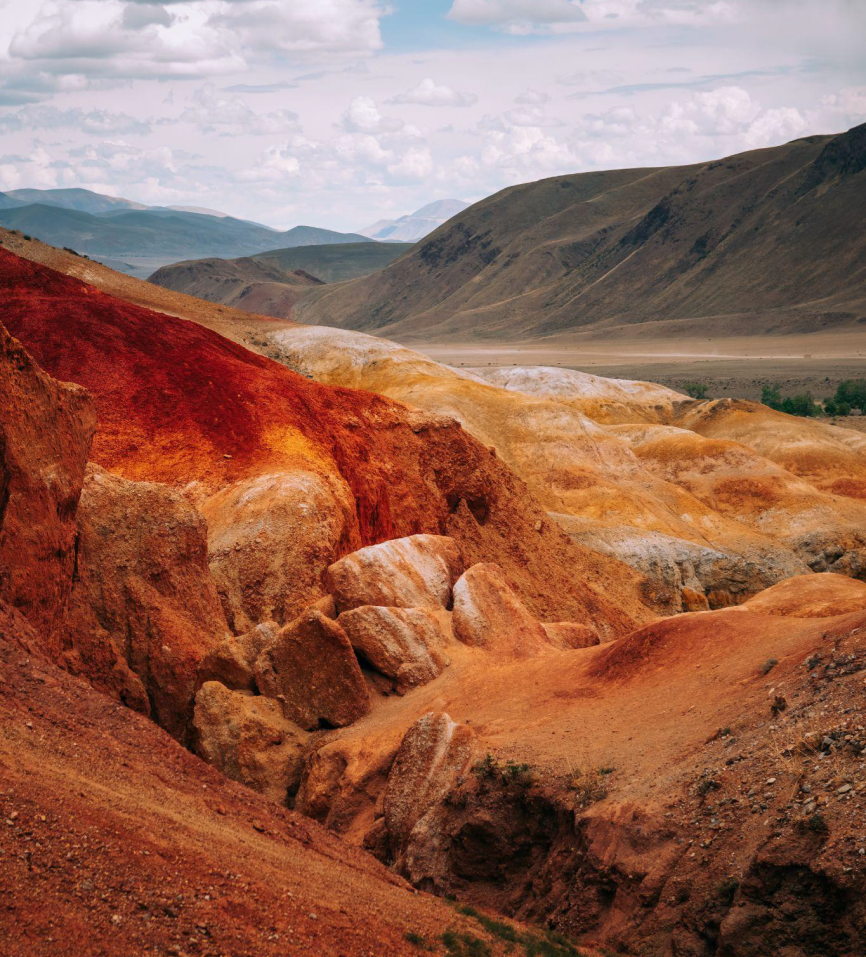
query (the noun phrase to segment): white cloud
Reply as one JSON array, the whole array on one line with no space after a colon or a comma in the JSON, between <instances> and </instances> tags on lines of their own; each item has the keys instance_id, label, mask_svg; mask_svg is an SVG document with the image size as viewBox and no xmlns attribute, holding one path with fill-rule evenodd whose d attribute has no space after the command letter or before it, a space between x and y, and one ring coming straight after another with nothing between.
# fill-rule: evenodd
<instances>
[{"instance_id":1,"label":"white cloud","mask_svg":"<svg viewBox=\"0 0 866 957\"><path fill-rule=\"evenodd\" d=\"M432 78L425 78L415 87L407 92L396 95L386 102L393 104L411 104L429 106L469 107L477 101L477 95L470 93L457 91L446 85L437 85Z\"/></svg>"},{"instance_id":2,"label":"white cloud","mask_svg":"<svg viewBox=\"0 0 866 957\"><path fill-rule=\"evenodd\" d=\"M372 98L365 96L357 96L343 114L342 121L343 128L349 132L374 133L384 133L400 131L404 126L403 121L396 118L390 118L382 115L376 103Z\"/></svg>"},{"instance_id":3,"label":"white cloud","mask_svg":"<svg viewBox=\"0 0 866 957\"><path fill-rule=\"evenodd\" d=\"M587 18L578 0L455 0L448 14L449 18L467 25L490 27L518 35L549 32L560 32L585 22Z\"/></svg>"},{"instance_id":4,"label":"white cloud","mask_svg":"<svg viewBox=\"0 0 866 957\"><path fill-rule=\"evenodd\" d=\"M862 87L851 87L842 90L838 93L825 95L821 101L822 107L830 113L843 116L846 124L855 125L866 121L866 86Z\"/></svg>"},{"instance_id":5,"label":"white cloud","mask_svg":"<svg viewBox=\"0 0 866 957\"><path fill-rule=\"evenodd\" d=\"M150 122L139 120L125 113L116 113L98 109L86 111L79 108L61 109L46 105L24 106L13 112L0 113L0 130L7 132L26 130L31 131L41 130L74 129L96 135L147 135L152 129Z\"/></svg>"},{"instance_id":6,"label":"white cloud","mask_svg":"<svg viewBox=\"0 0 866 957\"><path fill-rule=\"evenodd\" d=\"M266 113L255 113L241 97L219 93L212 84L207 84L193 92L190 105L182 112L180 120L196 124L203 131L233 129L238 132L250 135L278 135L299 131L299 119L296 113L285 109Z\"/></svg>"},{"instance_id":7,"label":"white cloud","mask_svg":"<svg viewBox=\"0 0 866 957\"><path fill-rule=\"evenodd\" d=\"M410 147L396 162L388 166L388 171L396 180L411 181L421 181L430 176L433 169L433 159L429 149L425 147Z\"/></svg>"},{"instance_id":8,"label":"white cloud","mask_svg":"<svg viewBox=\"0 0 866 957\"><path fill-rule=\"evenodd\" d=\"M277 53L289 56L301 63L316 59L369 56L382 47L379 20L388 10L376 0L318 0L314 3L256 0L234 3L223 0L191 0L170 5L124 2L120 0L48 0L40 5L20 4L29 14L18 13L6 30L0 25L0 57L3 49L3 34L8 31L8 49L3 68L9 88L16 89L12 81L41 73L56 76L75 74L94 79L209 77L241 72Z\"/></svg>"},{"instance_id":9,"label":"white cloud","mask_svg":"<svg viewBox=\"0 0 866 957\"><path fill-rule=\"evenodd\" d=\"M376 0L320 0L300 2L288 0L248 0L231 5L229 9L213 15L211 22L232 31L244 45L256 51L280 51L302 57L327 55L345 57L371 54L382 47L380 20L388 8Z\"/></svg>"},{"instance_id":10,"label":"white cloud","mask_svg":"<svg viewBox=\"0 0 866 957\"><path fill-rule=\"evenodd\" d=\"M797 108L790 107L768 109L754 119L745 133L745 141L749 146L759 147L772 145L782 142L786 142L801 136L806 132L808 125L806 119Z\"/></svg>"},{"instance_id":11,"label":"white cloud","mask_svg":"<svg viewBox=\"0 0 866 957\"><path fill-rule=\"evenodd\" d=\"M299 159L291 153L289 149L274 146L268 149L259 157L255 165L241 169L235 176L240 182L251 183L269 182L282 183L288 179L299 175L301 167Z\"/></svg>"},{"instance_id":12,"label":"white cloud","mask_svg":"<svg viewBox=\"0 0 866 957\"><path fill-rule=\"evenodd\" d=\"M518 104L529 105L542 105L550 101L550 96L546 93L531 88L526 90L522 93L515 97L514 102Z\"/></svg>"}]
</instances>

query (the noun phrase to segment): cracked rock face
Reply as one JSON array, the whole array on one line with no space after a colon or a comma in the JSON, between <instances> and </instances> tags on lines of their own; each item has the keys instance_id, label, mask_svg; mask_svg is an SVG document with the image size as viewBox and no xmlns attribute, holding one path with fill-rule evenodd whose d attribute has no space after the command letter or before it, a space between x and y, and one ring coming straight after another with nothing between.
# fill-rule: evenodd
<instances>
[{"instance_id":1,"label":"cracked rock face","mask_svg":"<svg viewBox=\"0 0 866 957\"><path fill-rule=\"evenodd\" d=\"M52 656L59 654L62 612L71 590L76 564L76 512L83 484L86 462L96 424L95 407L88 393L80 387L55 381L41 370L20 343L0 325L0 598L19 610L42 635Z\"/></svg>"},{"instance_id":2,"label":"cracked rock face","mask_svg":"<svg viewBox=\"0 0 866 957\"><path fill-rule=\"evenodd\" d=\"M91 464L80 501L78 575L72 591L63 658L72 671L86 675L99 688L145 712L181 741L186 739L200 664L204 656L229 634L208 568L205 523L201 515L178 493L160 484L128 481Z\"/></svg>"}]
</instances>

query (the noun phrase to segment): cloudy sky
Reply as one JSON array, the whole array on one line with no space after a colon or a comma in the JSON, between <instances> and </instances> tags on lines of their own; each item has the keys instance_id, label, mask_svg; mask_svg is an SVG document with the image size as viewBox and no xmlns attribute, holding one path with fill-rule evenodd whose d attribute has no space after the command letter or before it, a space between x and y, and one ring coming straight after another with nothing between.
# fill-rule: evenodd
<instances>
[{"instance_id":1,"label":"cloudy sky","mask_svg":"<svg viewBox=\"0 0 866 957\"><path fill-rule=\"evenodd\" d=\"M151 204L207 206L284 228L302 223L354 230L382 217L400 215L439 197L476 200L507 185L562 173L604 168L685 163L776 144L807 134L836 132L866 120L866 0L163 0L0 0L0 188L81 186Z\"/></svg>"}]
</instances>

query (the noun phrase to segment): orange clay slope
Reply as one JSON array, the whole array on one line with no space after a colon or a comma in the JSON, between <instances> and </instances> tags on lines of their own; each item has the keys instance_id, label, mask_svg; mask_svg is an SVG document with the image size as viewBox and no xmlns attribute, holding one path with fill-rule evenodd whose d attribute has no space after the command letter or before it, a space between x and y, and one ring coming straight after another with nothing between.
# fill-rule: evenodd
<instances>
[{"instance_id":1,"label":"orange clay slope","mask_svg":"<svg viewBox=\"0 0 866 957\"><path fill-rule=\"evenodd\" d=\"M225 561L236 563L225 575L224 604L236 581L244 592L244 627L259 617L248 601L250 585L261 577L262 550L271 556L279 546L291 552L293 535L306 535L338 507L346 512L331 523L328 542L304 563L317 575L340 555L363 545L420 532L448 533L459 540L469 561L494 561L503 566L535 613L560 620L589 616L610 634L620 634L652 616L641 597L642 577L620 563L574 545L545 515L522 483L491 453L451 420L411 411L400 404L374 394L317 384L192 322L161 315L108 296L93 287L0 249L0 319L52 376L84 385L95 398L99 424L90 455L93 462L129 478L190 487L206 513L212 534L224 542L247 519L249 540L224 547ZM252 533L261 516L249 513L249 495L275 476L292 476L302 517L298 531L270 530L287 541L264 540ZM321 516L302 512L309 497L303 483L327 482L333 493ZM319 597L307 589L307 601ZM303 595L285 613L294 612Z\"/></svg>"},{"instance_id":2,"label":"orange clay slope","mask_svg":"<svg viewBox=\"0 0 866 957\"><path fill-rule=\"evenodd\" d=\"M15 644L30 627L0 602L0 814L5 822L0 830L0 954L21 957L89 957L93 955L232 955L236 957L353 957L371 954L407 957L420 952L412 940L438 941L445 931L480 934L477 924L430 895L420 894L369 856L346 845L315 824L228 780L185 750L153 724ZM483 934L493 955L505 953L503 944Z\"/></svg>"}]
</instances>

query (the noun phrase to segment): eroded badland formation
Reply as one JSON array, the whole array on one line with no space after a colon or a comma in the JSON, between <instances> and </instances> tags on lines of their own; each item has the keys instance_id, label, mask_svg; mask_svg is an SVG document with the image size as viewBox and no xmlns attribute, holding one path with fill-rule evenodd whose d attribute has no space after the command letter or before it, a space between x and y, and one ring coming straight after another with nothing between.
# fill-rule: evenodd
<instances>
[{"instance_id":1,"label":"eroded badland formation","mask_svg":"<svg viewBox=\"0 0 866 957\"><path fill-rule=\"evenodd\" d=\"M299 325L204 302L6 232L0 236L0 954L343 955L641 954L662 957L826 957L866 953L866 435L737 400L696 400L661 386L550 368L453 369L389 341L345 329ZM372 288L411 266L414 254L359 284ZM799 149L813 165L825 144L809 141Z\"/></svg>"}]
</instances>

